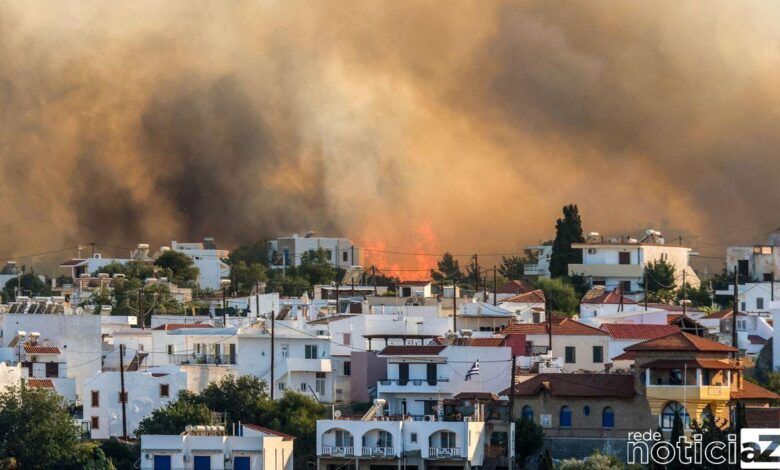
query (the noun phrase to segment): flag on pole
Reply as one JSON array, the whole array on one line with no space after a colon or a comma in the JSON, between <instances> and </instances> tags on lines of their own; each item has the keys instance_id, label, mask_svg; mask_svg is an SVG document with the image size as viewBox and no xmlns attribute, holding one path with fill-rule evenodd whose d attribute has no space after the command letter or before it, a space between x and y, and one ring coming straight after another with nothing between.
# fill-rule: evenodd
<instances>
[{"instance_id":1,"label":"flag on pole","mask_svg":"<svg viewBox=\"0 0 780 470\"><path fill-rule=\"evenodd\" d=\"M465 377L466 382L467 381L473 378L473 376L479 375L480 372L479 367L479 360L476 360L471 367L467 373Z\"/></svg>"}]
</instances>

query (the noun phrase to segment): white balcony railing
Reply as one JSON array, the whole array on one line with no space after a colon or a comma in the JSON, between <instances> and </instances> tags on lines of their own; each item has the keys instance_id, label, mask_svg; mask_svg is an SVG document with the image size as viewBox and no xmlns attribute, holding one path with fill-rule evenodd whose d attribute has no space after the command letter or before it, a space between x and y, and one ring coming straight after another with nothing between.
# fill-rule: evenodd
<instances>
[{"instance_id":1,"label":"white balcony railing","mask_svg":"<svg viewBox=\"0 0 780 470\"><path fill-rule=\"evenodd\" d=\"M341 456L350 455L354 455L354 447L350 446L324 446L323 445L321 455Z\"/></svg>"},{"instance_id":2,"label":"white balcony railing","mask_svg":"<svg viewBox=\"0 0 780 470\"><path fill-rule=\"evenodd\" d=\"M459 447L447 448L429 447L429 458L457 458L461 457L461 450Z\"/></svg>"},{"instance_id":3,"label":"white balcony railing","mask_svg":"<svg viewBox=\"0 0 780 470\"><path fill-rule=\"evenodd\" d=\"M394 451L393 447L362 447L362 456L367 457L390 457L394 456Z\"/></svg>"}]
</instances>

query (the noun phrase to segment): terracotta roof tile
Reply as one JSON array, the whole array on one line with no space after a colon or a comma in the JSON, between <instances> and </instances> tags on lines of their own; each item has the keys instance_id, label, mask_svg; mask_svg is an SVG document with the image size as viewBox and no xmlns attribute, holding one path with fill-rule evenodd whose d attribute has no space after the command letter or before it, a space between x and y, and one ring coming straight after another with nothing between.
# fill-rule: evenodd
<instances>
[{"instance_id":1,"label":"terracotta roof tile","mask_svg":"<svg viewBox=\"0 0 780 470\"><path fill-rule=\"evenodd\" d=\"M182 323L166 323L153 328L153 330L159 330L170 331L179 329L192 328L213 328L213 326L209 324L199 323L188 323L190 324Z\"/></svg>"},{"instance_id":2,"label":"terracotta roof tile","mask_svg":"<svg viewBox=\"0 0 780 470\"><path fill-rule=\"evenodd\" d=\"M650 351L686 351L709 352L731 352L738 351L734 348L708 339L706 339L680 331L672 334L632 345L625 348L625 352Z\"/></svg>"},{"instance_id":3,"label":"terracotta roof tile","mask_svg":"<svg viewBox=\"0 0 780 470\"><path fill-rule=\"evenodd\" d=\"M62 353L58 348L53 346L33 345L25 345L24 347L25 353L30 354L52 354L54 355Z\"/></svg>"},{"instance_id":4,"label":"terracotta roof tile","mask_svg":"<svg viewBox=\"0 0 780 470\"><path fill-rule=\"evenodd\" d=\"M751 344L758 344L763 345L768 343L768 340L758 335L748 335L748 340L749 340Z\"/></svg>"},{"instance_id":5,"label":"terracotta roof tile","mask_svg":"<svg viewBox=\"0 0 780 470\"><path fill-rule=\"evenodd\" d=\"M453 397L456 400L466 400L495 401L500 399L500 397L494 393L490 392L461 392Z\"/></svg>"},{"instance_id":6,"label":"terracotta roof tile","mask_svg":"<svg viewBox=\"0 0 780 470\"><path fill-rule=\"evenodd\" d=\"M294 436L287 434L268 428L252 424L242 424L243 426L256 431L268 434L270 434L282 437L286 440L296 439Z\"/></svg>"},{"instance_id":7,"label":"terracotta roof tile","mask_svg":"<svg viewBox=\"0 0 780 470\"><path fill-rule=\"evenodd\" d=\"M395 345L393 346L388 346L378 354L381 355L391 355L395 356L410 355L418 356L419 355L437 355L448 346L444 345L427 345L423 346L419 345L409 345L407 346Z\"/></svg>"},{"instance_id":8,"label":"terracotta roof tile","mask_svg":"<svg viewBox=\"0 0 780 470\"><path fill-rule=\"evenodd\" d=\"M539 289L524 293L502 300L500 301L503 303L545 303L545 296L543 291Z\"/></svg>"},{"instance_id":9,"label":"terracotta roof tile","mask_svg":"<svg viewBox=\"0 0 780 470\"><path fill-rule=\"evenodd\" d=\"M616 290L610 292L606 292L599 295L590 296L586 295L586 297L582 299L581 303L590 304L621 304L621 294ZM637 302L624 296L623 298L622 304L636 304Z\"/></svg>"},{"instance_id":10,"label":"terracotta roof tile","mask_svg":"<svg viewBox=\"0 0 780 470\"><path fill-rule=\"evenodd\" d=\"M718 319L731 317L733 313L733 310L722 310L720 311L711 313L703 318L710 319Z\"/></svg>"},{"instance_id":11,"label":"terracotta roof tile","mask_svg":"<svg viewBox=\"0 0 780 470\"><path fill-rule=\"evenodd\" d=\"M558 321L553 318L553 335L577 335L600 336L608 336L607 332L601 330L570 319L565 318ZM504 329L503 333L507 335L514 334L540 335L549 333L547 323L533 323L531 324L514 324L510 325Z\"/></svg>"},{"instance_id":12,"label":"terracotta roof tile","mask_svg":"<svg viewBox=\"0 0 780 470\"><path fill-rule=\"evenodd\" d=\"M453 344L453 345L458 346L481 347L497 347L501 345L505 338L457 338ZM445 344L443 340L441 344Z\"/></svg>"},{"instance_id":13,"label":"terracotta roof tile","mask_svg":"<svg viewBox=\"0 0 780 470\"><path fill-rule=\"evenodd\" d=\"M630 374L558 373L549 374L540 374L516 385L515 394L519 396L533 396L545 391L556 397L581 397L604 398L630 398L635 394L634 381L634 376ZM501 395L508 395L509 391L507 388Z\"/></svg>"},{"instance_id":14,"label":"terracotta roof tile","mask_svg":"<svg viewBox=\"0 0 780 470\"><path fill-rule=\"evenodd\" d=\"M52 379L45 379L28 378L26 381L26 385L30 388L37 388L54 389L54 385Z\"/></svg>"},{"instance_id":15,"label":"terracotta roof tile","mask_svg":"<svg viewBox=\"0 0 780 470\"><path fill-rule=\"evenodd\" d=\"M638 339L645 340L659 338L680 331L679 327L673 325L657 324L612 323L603 323L600 328L608 333L614 339L622 340L623 339Z\"/></svg>"},{"instance_id":16,"label":"terracotta roof tile","mask_svg":"<svg viewBox=\"0 0 780 470\"><path fill-rule=\"evenodd\" d=\"M532 291L531 285L527 282L523 280L512 280L507 282L498 289L496 293L503 294L521 294Z\"/></svg>"},{"instance_id":17,"label":"terracotta roof tile","mask_svg":"<svg viewBox=\"0 0 780 470\"><path fill-rule=\"evenodd\" d=\"M404 286L427 286L427 285L432 283L432 281L430 280L403 280L399 282L399 285Z\"/></svg>"},{"instance_id":18,"label":"terracotta roof tile","mask_svg":"<svg viewBox=\"0 0 780 470\"><path fill-rule=\"evenodd\" d=\"M760 399L775 400L780 398L777 394L758 385L744 379L742 388L739 390L735 390L731 391L731 398L736 400L747 399Z\"/></svg>"}]
</instances>

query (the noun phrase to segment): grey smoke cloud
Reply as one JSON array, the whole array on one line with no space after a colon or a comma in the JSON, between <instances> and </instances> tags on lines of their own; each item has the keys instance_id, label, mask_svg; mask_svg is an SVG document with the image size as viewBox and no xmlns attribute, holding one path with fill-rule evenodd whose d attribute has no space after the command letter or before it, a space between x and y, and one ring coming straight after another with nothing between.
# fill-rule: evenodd
<instances>
[{"instance_id":1,"label":"grey smoke cloud","mask_svg":"<svg viewBox=\"0 0 780 470\"><path fill-rule=\"evenodd\" d=\"M777 76L780 72L779 6L763 2L503 2L483 2L143 2L25 2L0 4L0 212L6 221L0 237L6 255L91 241L127 245L141 240L155 244L213 235L226 245L312 228L322 233L344 233L365 244L403 250L518 251L521 245L550 238L562 204L578 202L588 230L622 232L654 227L724 242L721 226L745 235L768 229L780 187L774 182L780 168Z\"/></svg>"}]
</instances>

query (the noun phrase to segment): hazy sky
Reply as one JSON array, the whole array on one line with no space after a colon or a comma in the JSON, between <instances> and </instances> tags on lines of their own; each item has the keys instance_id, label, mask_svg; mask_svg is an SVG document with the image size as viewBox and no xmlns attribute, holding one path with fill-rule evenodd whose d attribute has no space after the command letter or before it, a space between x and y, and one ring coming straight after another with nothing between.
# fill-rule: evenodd
<instances>
[{"instance_id":1,"label":"hazy sky","mask_svg":"<svg viewBox=\"0 0 780 470\"><path fill-rule=\"evenodd\" d=\"M696 239L702 252L719 255L725 243L761 241L766 231L780 224L774 213L780 196L780 86L780 5L770 2L468 1L375 2L363 1L2 2L0 9L0 209L5 223L0 234L0 256L37 252L93 241L107 245L157 244L214 236L225 245L311 229L324 234L344 234L367 246L402 251L510 252L551 237L562 204L578 203L587 231L636 234L650 227Z\"/></svg>"}]
</instances>

